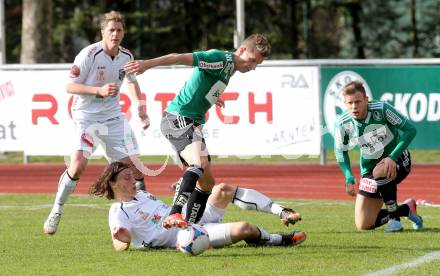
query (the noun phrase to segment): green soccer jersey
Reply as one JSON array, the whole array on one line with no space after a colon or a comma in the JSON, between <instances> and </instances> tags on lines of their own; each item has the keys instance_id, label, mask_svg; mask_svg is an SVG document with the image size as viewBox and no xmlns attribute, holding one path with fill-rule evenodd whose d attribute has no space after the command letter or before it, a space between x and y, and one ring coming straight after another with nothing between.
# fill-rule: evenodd
<instances>
[{"instance_id":1,"label":"green soccer jersey","mask_svg":"<svg viewBox=\"0 0 440 276\"><path fill-rule=\"evenodd\" d=\"M408 146L416 134L416 129L407 118L402 115L393 107L387 103L378 101L368 102L368 108L367 117L363 120L355 120L348 111L344 112L337 121L335 127L335 155L338 163L345 177L346 183L354 183L354 177L351 171L348 150L356 146L360 146L360 163L361 175L371 173L377 163L384 158L389 157L396 161Z\"/></svg>"},{"instance_id":2,"label":"green soccer jersey","mask_svg":"<svg viewBox=\"0 0 440 276\"><path fill-rule=\"evenodd\" d=\"M173 114L188 117L200 124L205 124L205 114L211 106L215 104L225 89L228 83L230 78L235 72L233 57L233 53L219 50L211 50L203 52L193 52L193 63L194 69L191 76L179 93L167 107L166 111Z\"/></svg>"}]
</instances>

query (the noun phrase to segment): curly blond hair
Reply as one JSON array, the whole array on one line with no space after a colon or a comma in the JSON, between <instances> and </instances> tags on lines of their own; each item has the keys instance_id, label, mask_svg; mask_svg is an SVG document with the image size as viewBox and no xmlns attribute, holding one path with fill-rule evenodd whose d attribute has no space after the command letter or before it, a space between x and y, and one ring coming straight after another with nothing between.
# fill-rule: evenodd
<instances>
[{"instance_id":1,"label":"curly blond hair","mask_svg":"<svg viewBox=\"0 0 440 276\"><path fill-rule=\"evenodd\" d=\"M255 49L257 49L263 57L268 57L271 55L271 51L272 51L271 45L267 38L264 35L256 33L258 34L253 34L246 38L243 42L241 46L252 51Z\"/></svg>"}]
</instances>

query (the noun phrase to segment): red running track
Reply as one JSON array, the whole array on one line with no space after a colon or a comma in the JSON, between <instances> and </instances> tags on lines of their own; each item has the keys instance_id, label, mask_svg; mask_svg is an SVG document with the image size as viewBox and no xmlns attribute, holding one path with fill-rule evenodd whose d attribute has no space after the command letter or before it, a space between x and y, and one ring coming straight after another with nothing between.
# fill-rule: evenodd
<instances>
[{"instance_id":1,"label":"red running track","mask_svg":"<svg viewBox=\"0 0 440 276\"><path fill-rule=\"evenodd\" d=\"M256 189L274 198L322 199L345 200L353 199L345 194L343 176L336 164L323 166L317 165L264 164L213 164L213 170L218 183L223 182ZM55 193L59 177L66 168L64 164L30 164L2 165L0 167L0 193ZM440 165L414 165L411 174L398 186L399 196L399 202L409 197L426 199L430 202L440 203ZM153 177L146 177L147 187L150 192L157 195L171 195L170 184L178 179L182 172L176 165L168 165L162 173ZM103 170L104 165L90 164L78 184L74 194L86 194L89 186ZM355 167L354 172L358 177L360 171Z\"/></svg>"}]
</instances>

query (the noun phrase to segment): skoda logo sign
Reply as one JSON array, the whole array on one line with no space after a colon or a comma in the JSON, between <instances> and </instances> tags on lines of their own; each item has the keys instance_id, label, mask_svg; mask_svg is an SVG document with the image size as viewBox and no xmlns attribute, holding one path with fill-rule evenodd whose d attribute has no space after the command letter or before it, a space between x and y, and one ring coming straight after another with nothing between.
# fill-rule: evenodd
<instances>
[{"instance_id":1,"label":"skoda logo sign","mask_svg":"<svg viewBox=\"0 0 440 276\"><path fill-rule=\"evenodd\" d=\"M372 99L372 94L370 89L368 85L364 79L358 74L352 71L342 71L333 77L330 81L326 89L324 97L324 102L323 109L326 126L329 132L333 135L334 130L334 126L336 119L346 110L343 100L342 92L342 88L348 83L355 81L360 81L363 83L366 93L370 100Z\"/></svg>"}]
</instances>

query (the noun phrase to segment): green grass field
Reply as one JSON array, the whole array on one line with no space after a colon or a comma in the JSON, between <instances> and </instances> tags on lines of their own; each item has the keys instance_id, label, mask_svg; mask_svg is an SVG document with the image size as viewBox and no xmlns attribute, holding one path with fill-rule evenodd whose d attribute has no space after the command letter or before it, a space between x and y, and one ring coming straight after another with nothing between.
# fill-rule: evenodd
<instances>
[{"instance_id":1,"label":"green grass field","mask_svg":"<svg viewBox=\"0 0 440 276\"><path fill-rule=\"evenodd\" d=\"M51 207L54 195L27 195L1 194L0 199L0 222L1 266L0 275L203 275L362 275L395 265L408 263L433 251L437 256L434 261L423 263L415 267L399 270L397 275L438 275L440 264L440 223L439 208L422 207L418 209L425 221L425 229L416 233L404 219L405 230L401 233L385 234L382 229L366 232L355 231L353 213L354 203L345 201L276 200L303 213L303 221L288 229L305 230L309 238L300 246L293 248L271 247L249 248L242 242L228 248L210 250L197 257L188 257L174 250L131 250L124 252L116 252L112 249L107 220L109 201L85 196L72 196L66 206L59 230L55 236L47 236L42 233L42 225ZM288 230L274 215L241 210L234 206L229 206L225 221L247 220L263 227L270 231L277 232ZM169 203L170 198L164 200Z\"/></svg>"}]
</instances>

